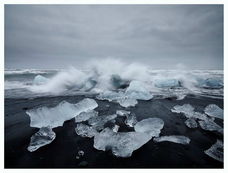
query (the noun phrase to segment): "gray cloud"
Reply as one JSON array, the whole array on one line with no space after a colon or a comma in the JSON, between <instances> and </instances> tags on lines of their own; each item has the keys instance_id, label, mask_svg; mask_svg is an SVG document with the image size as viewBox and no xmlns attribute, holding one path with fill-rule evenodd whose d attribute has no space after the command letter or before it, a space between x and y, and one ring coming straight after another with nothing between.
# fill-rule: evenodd
<instances>
[{"instance_id":1,"label":"gray cloud","mask_svg":"<svg viewBox=\"0 0 228 173\"><path fill-rule=\"evenodd\" d=\"M63 68L69 65L73 65L78 67L82 64L94 58L117 57L128 62L140 62L145 63L153 68L160 69L165 68L174 69L178 64L182 64L191 69L223 69L223 5L5 5L5 68Z\"/></svg>"}]
</instances>

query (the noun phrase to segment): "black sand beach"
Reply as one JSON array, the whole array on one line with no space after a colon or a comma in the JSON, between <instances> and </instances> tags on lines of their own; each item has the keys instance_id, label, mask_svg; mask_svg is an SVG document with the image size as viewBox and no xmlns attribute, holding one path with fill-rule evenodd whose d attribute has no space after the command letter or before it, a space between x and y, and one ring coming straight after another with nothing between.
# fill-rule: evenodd
<instances>
[{"instance_id":1,"label":"black sand beach","mask_svg":"<svg viewBox=\"0 0 228 173\"><path fill-rule=\"evenodd\" d=\"M151 140L133 153L130 158L118 158L114 156L109 151L103 152L93 148L93 138L84 138L75 134L75 122L72 120L65 122L63 127L59 127L52 129L56 134L56 138L51 144L47 145L32 153L27 150L30 138L39 129L30 127L30 118L25 112L26 110L42 106L56 106L60 101L65 100L71 103L76 103L84 98L84 96L64 96L60 97L44 97L32 99L5 99L5 168L79 168L83 167L90 168L223 168L223 163L209 157L203 152L206 150L219 139L223 141L223 135L216 132L205 131L200 128L192 129L188 128L183 122L187 119L183 116L170 111L173 106L188 103L195 107L195 111L203 112L204 108L209 104L216 104L223 109L223 99L214 99L205 97L187 96L184 100L166 99L154 99L147 101L140 101L136 106L127 109L136 115L138 121L151 117L157 117L162 119L165 123L160 135L183 135L189 137L191 140L190 144L184 145L168 142L155 143ZM114 113L118 110L123 109L119 104L106 101L96 100L99 106L95 110L99 112L99 115L109 115ZM122 118L117 118L117 122L120 126L119 131L133 131L134 129L125 126ZM82 158L76 160L76 156L79 150L83 150L85 154ZM223 121L215 120L219 125L223 127ZM90 97L94 99L91 95Z\"/></svg>"}]
</instances>

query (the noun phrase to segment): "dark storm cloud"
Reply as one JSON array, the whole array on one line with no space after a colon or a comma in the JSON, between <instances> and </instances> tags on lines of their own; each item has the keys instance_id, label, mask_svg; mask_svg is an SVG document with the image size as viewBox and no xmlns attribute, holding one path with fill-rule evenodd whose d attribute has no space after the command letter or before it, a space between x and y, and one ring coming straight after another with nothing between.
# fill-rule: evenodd
<instances>
[{"instance_id":1,"label":"dark storm cloud","mask_svg":"<svg viewBox=\"0 0 228 173\"><path fill-rule=\"evenodd\" d=\"M94 58L117 57L128 62L140 62L145 63L153 68L174 68L179 64L185 65L188 69L223 69L223 5L5 5L5 64L6 68L62 68L69 65L79 66L85 62Z\"/></svg>"}]
</instances>

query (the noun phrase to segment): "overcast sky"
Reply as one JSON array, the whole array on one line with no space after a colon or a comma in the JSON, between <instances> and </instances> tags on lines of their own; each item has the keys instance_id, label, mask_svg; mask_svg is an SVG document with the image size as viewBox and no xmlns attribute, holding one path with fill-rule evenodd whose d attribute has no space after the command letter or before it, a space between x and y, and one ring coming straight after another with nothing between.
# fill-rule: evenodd
<instances>
[{"instance_id":1,"label":"overcast sky","mask_svg":"<svg viewBox=\"0 0 228 173\"><path fill-rule=\"evenodd\" d=\"M73 65L80 68L83 63L96 58L100 60L109 57L118 58L128 62L138 62L145 63L155 69L173 69L179 66L184 66L190 69L223 69L223 5L5 5L5 68L62 68Z\"/></svg>"}]
</instances>

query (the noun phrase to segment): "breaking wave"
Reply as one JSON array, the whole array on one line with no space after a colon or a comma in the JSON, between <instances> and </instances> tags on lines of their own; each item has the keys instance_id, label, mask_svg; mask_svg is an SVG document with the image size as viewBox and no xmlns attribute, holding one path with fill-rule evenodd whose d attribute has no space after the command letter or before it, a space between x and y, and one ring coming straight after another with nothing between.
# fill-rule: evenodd
<instances>
[{"instance_id":1,"label":"breaking wave","mask_svg":"<svg viewBox=\"0 0 228 173\"><path fill-rule=\"evenodd\" d=\"M137 63L130 63L123 62L117 59L108 59L100 61L91 61L83 66L83 70L72 67L65 70L52 71L48 70L39 70L5 71L5 90L17 89L19 93L20 89L26 90L32 94L59 95L80 93L81 92L96 93L112 90L122 90L126 89L131 81L139 81L143 83L145 88L153 94L168 94L178 92L182 94L187 94L191 93L211 95L223 95L223 71L199 71L184 71L183 69L169 70L154 70L145 65Z\"/></svg>"}]
</instances>

